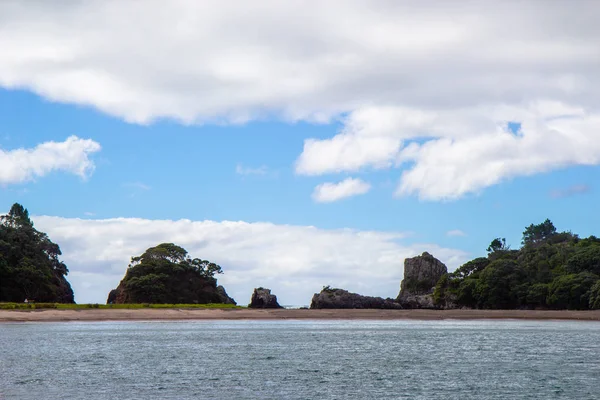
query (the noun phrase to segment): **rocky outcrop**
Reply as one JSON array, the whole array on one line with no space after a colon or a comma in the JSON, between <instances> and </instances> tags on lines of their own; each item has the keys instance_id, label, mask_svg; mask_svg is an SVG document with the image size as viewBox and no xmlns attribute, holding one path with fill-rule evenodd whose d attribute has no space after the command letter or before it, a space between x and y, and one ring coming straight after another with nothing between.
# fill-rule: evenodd
<instances>
[{"instance_id":1,"label":"rocky outcrop","mask_svg":"<svg viewBox=\"0 0 600 400\"><path fill-rule=\"evenodd\" d=\"M259 287L260 288L255 288L251 298L251 303L247 306L250 308L269 308L271 309L276 308L282 308L277 301L277 297L271 293L270 289Z\"/></svg>"},{"instance_id":2,"label":"rocky outcrop","mask_svg":"<svg viewBox=\"0 0 600 400\"><path fill-rule=\"evenodd\" d=\"M433 293L435 286L440 278L447 273L447 267L440 261L425 251L422 255L405 259L404 266L404 278L401 283L401 287L400 292L396 300L405 308L435 308L433 297Z\"/></svg>"},{"instance_id":3,"label":"rocky outcrop","mask_svg":"<svg viewBox=\"0 0 600 400\"><path fill-rule=\"evenodd\" d=\"M222 285L220 285L216 287L218 295L219 295L221 300L220 303L237 305L236 301L233 298L229 297L225 289Z\"/></svg>"},{"instance_id":4,"label":"rocky outcrop","mask_svg":"<svg viewBox=\"0 0 600 400\"><path fill-rule=\"evenodd\" d=\"M139 294L132 290L128 287L126 277L121 281L117 288L110 291L107 300L107 304L151 303L174 304L200 304L215 303L236 304L235 300L228 296L225 290L221 285L217 286L215 279L203 278L192 272L184 272L162 280L166 281L163 287L153 293L148 294L144 293L144 297L141 301Z\"/></svg>"},{"instance_id":5,"label":"rocky outcrop","mask_svg":"<svg viewBox=\"0 0 600 400\"><path fill-rule=\"evenodd\" d=\"M385 299L378 297L363 296L355 293L348 292L347 290L326 287L319 293L314 294L310 307L312 309L400 309L402 306L392 299Z\"/></svg>"}]
</instances>

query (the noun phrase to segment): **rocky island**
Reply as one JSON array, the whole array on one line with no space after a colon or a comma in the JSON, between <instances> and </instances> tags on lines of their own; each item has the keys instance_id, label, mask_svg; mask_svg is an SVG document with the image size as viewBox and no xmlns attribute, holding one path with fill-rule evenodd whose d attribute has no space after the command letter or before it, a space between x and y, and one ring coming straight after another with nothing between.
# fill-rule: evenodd
<instances>
[{"instance_id":1,"label":"rocky island","mask_svg":"<svg viewBox=\"0 0 600 400\"><path fill-rule=\"evenodd\" d=\"M237 304L234 300L228 296L223 286L218 286L214 275L222 272L221 267L214 263L196 258L192 260L185 249L172 243L163 243L148 249L140 256L132 258L124 278L117 287L108 294L107 304L116 304L144 303L165 304L205 304L210 303Z\"/></svg>"},{"instance_id":2,"label":"rocky island","mask_svg":"<svg viewBox=\"0 0 600 400\"><path fill-rule=\"evenodd\" d=\"M396 300L404 308L414 309L415 308L439 308L434 303L433 295L435 287L440 278L448 272L446 266L436 258L427 252L421 254L423 255L405 259L404 264L404 278L401 283L400 292Z\"/></svg>"},{"instance_id":3,"label":"rocky island","mask_svg":"<svg viewBox=\"0 0 600 400\"><path fill-rule=\"evenodd\" d=\"M401 309L401 305L392 299L384 299L380 297L363 296L355 293L348 292L347 290L332 288L328 286L323 288L321 292L313 295L310 307L312 309Z\"/></svg>"},{"instance_id":4,"label":"rocky island","mask_svg":"<svg viewBox=\"0 0 600 400\"><path fill-rule=\"evenodd\" d=\"M284 308L280 306L275 295L271 294L271 291L272 290L261 287L254 289L248 308L256 308L273 309Z\"/></svg>"}]
</instances>

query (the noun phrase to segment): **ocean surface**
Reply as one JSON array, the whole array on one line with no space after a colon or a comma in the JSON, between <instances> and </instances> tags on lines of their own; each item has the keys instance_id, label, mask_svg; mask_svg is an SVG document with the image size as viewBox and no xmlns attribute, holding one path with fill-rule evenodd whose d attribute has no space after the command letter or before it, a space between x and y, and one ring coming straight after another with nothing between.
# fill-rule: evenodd
<instances>
[{"instance_id":1,"label":"ocean surface","mask_svg":"<svg viewBox=\"0 0 600 400\"><path fill-rule=\"evenodd\" d=\"M122 322L52 323L18 323L0 324L0 399L117 399L228 399L587 399L600 399L600 322L512 321L287 321Z\"/></svg>"}]
</instances>

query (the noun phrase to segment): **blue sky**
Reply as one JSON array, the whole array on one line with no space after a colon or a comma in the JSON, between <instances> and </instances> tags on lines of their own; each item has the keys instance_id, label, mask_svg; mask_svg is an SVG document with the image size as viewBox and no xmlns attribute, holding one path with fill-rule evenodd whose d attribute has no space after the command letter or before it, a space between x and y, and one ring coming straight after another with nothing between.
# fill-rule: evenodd
<instances>
[{"instance_id":1,"label":"blue sky","mask_svg":"<svg viewBox=\"0 0 600 400\"><path fill-rule=\"evenodd\" d=\"M35 13L17 6L0 6L13 22L0 49L0 189L0 209L8 210L15 201L28 207L37 225L62 247L78 302L101 302L124 274L128 258L164 240L184 245L194 256L220 262L226 273L219 279L240 303L246 303L254 286L270 286L286 304L309 304L310 295L328 283L371 295L396 296L404 258L428 250L453 269L470 258L483 255L492 238L500 236L518 248L524 226L550 218L560 230L571 230L583 236L597 233L600 218L594 214L600 165L598 86L597 27L584 18L566 34L554 25L565 12L580 15L557 4L539 11L534 1L529 14L512 7L471 9L490 26L473 37L461 35L460 22L432 23L450 12L462 19L461 11L438 8L406 9L357 1L337 10L329 4L306 11L291 30L249 8L247 19L213 4L202 12L189 2L166 9L156 2L138 23L140 30L164 18L188 28L180 37L158 26L146 43L140 43L111 11L137 13L134 2L110 3L92 2L70 10L35 4ZM350 32L336 21L323 26L319 15L340 12L351 20L369 9L369 17L359 19L363 29ZM276 5L271 12L286 21L301 4L293 2L286 7ZM516 17L514 30L499 37L507 16ZM80 17L104 13L107 19L82 25ZM206 23L205 31L185 22L190 14ZM421 20L425 27L402 27L405 18ZM564 39L558 43L547 38L541 51L539 32ZM225 33L212 18L239 28ZM42 29L35 24L39 17L47 22ZM485 53L491 45L499 51ZM157 55L169 51L172 58Z\"/></svg>"}]
</instances>

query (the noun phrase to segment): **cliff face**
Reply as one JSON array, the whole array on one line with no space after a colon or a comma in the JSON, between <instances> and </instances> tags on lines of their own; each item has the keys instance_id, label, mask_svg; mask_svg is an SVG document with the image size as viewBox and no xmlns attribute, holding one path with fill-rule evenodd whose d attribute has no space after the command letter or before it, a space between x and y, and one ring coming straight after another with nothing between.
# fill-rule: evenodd
<instances>
[{"instance_id":1,"label":"cliff face","mask_svg":"<svg viewBox=\"0 0 600 400\"><path fill-rule=\"evenodd\" d=\"M261 287L262 288L255 288L251 298L251 303L247 306L250 308L282 308L278 303L276 295L271 294L270 289L266 289Z\"/></svg>"},{"instance_id":2,"label":"cliff face","mask_svg":"<svg viewBox=\"0 0 600 400\"><path fill-rule=\"evenodd\" d=\"M312 309L400 309L402 307L392 299L384 299L380 297L376 297L364 296L341 289L334 289L326 287L319 293L313 295L310 307Z\"/></svg>"},{"instance_id":3,"label":"cliff face","mask_svg":"<svg viewBox=\"0 0 600 400\"><path fill-rule=\"evenodd\" d=\"M440 278L447 273L447 267L440 261L425 251L422 255L411 258L407 258L404 263L404 278L401 283L401 287L400 292L396 300L405 308L435 308L433 300L433 293L435 286Z\"/></svg>"}]
</instances>

